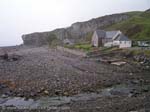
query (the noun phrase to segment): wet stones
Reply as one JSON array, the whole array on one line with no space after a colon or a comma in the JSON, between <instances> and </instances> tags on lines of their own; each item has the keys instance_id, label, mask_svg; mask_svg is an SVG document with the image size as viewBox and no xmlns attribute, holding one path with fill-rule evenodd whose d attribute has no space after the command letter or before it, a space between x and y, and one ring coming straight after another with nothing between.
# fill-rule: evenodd
<instances>
[{"instance_id":1,"label":"wet stones","mask_svg":"<svg viewBox=\"0 0 150 112\"><path fill-rule=\"evenodd\" d=\"M60 90L55 90L55 95L59 96L60 95L62 94L62 91Z\"/></svg>"},{"instance_id":2,"label":"wet stones","mask_svg":"<svg viewBox=\"0 0 150 112\"><path fill-rule=\"evenodd\" d=\"M68 92L64 92L63 95L65 96L69 96L69 93Z\"/></svg>"},{"instance_id":3,"label":"wet stones","mask_svg":"<svg viewBox=\"0 0 150 112\"><path fill-rule=\"evenodd\" d=\"M46 95L50 94L49 93L49 91L45 90L44 93Z\"/></svg>"},{"instance_id":4,"label":"wet stones","mask_svg":"<svg viewBox=\"0 0 150 112\"><path fill-rule=\"evenodd\" d=\"M38 95L36 92L31 92L30 95L30 97L34 98L35 97Z\"/></svg>"},{"instance_id":5,"label":"wet stones","mask_svg":"<svg viewBox=\"0 0 150 112\"><path fill-rule=\"evenodd\" d=\"M13 92L12 90L9 90L5 92L5 95L10 96L14 93Z\"/></svg>"},{"instance_id":6,"label":"wet stones","mask_svg":"<svg viewBox=\"0 0 150 112\"><path fill-rule=\"evenodd\" d=\"M8 96L4 94L0 96L2 97L0 98L7 98Z\"/></svg>"},{"instance_id":7,"label":"wet stones","mask_svg":"<svg viewBox=\"0 0 150 112\"><path fill-rule=\"evenodd\" d=\"M144 85L141 90L143 92L149 92L150 90L150 85Z\"/></svg>"},{"instance_id":8,"label":"wet stones","mask_svg":"<svg viewBox=\"0 0 150 112\"><path fill-rule=\"evenodd\" d=\"M2 56L4 60L8 60L9 56L8 58L8 53L6 53Z\"/></svg>"},{"instance_id":9,"label":"wet stones","mask_svg":"<svg viewBox=\"0 0 150 112\"><path fill-rule=\"evenodd\" d=\"M0 89L8 88L7 87L7 86L3 84L0 83Z\"/></svg>"},{"instance_id":10,"label":"wet stones","mask_svg":"<svg viewBox=\"0 0 150 112\"><path fill-rule=\"evenodd\" d=\"M141 82L138 80L132 80L131 83L134 84L139 84Z\"/></svg>"},{"instance_id":11,"label":"wet stones","mask_svg":"<svg viewBox=\"0 0 150 112\"><path fill-rule=\"evenodd\" d=\"M12 95L13 93L13 91L9 88L10 87L2 83L0 83L0 95L2 95L2 97L7 97Z\"/></svg>"},{"instance_id":12,"label":"wet stones","mask_svg":"<svg viewBox=\"0 0 150 112\"><path fill-rule=\"evenodd\" d=\"M6 53L2 55L0 55L0 59L6 61L12 62L15 61L19 61L22 57L22 56L14 54L11 54L11 55L7 53Z\"/></svg>"},{"instance_id":13,"label":"wet stones","mask_svg":"<svg viewBox=\"0 0 150 112\"><path fill-rule=\"evenodd\" d=\"M137 55L133 57L134 60L142 64L146 65L150 65L150 58L147 57L143 55Z\"/></svg>"},{"instance_id":14,"label":"wet stones","mask_svg":"<svg viewBox=\"0 0 150 112\"><path fill-rule=\"evenodd\" d=\"M20 60L21 56L17 55L14 55L11 57L11 61L16 61Z\"/></svg>"}]
</instances>

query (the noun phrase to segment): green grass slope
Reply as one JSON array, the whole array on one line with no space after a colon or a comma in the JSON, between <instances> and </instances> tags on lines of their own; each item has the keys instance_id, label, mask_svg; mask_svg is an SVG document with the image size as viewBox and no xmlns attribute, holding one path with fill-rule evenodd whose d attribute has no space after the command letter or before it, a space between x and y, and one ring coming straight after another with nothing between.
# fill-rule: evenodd
<instances>
[{"instance_id":1,"label":"green grass slope","mask_svg":"<svg viewBox=\"0 0 150 112\"><path fill-rule=\"evenodd\" d=\"M104 29L107 30L120 30L131 39L134 40L150 40L150 11L148 10L144 12L131 12L127 13L130 17L131 15L131 18L127 20L113 25L106 28Z\"/></svg>"}]
</instances>

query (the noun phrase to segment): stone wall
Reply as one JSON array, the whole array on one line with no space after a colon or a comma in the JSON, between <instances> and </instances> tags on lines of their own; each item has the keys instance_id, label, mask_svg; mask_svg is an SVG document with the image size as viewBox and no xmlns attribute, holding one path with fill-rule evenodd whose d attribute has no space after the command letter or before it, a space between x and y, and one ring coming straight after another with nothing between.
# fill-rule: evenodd
<instances>
[{"instance_id":1,"label":"stone wall","mask_svg":"<svg viewBox=\"0 0 150 112\"><path fill-rule=\"evenodd\" d=\"M79 56L86 57L86 53L81 51L70 49L59 46L57 46L57 49L62 51L66 52Z\"/></svg>"}]
</instances>

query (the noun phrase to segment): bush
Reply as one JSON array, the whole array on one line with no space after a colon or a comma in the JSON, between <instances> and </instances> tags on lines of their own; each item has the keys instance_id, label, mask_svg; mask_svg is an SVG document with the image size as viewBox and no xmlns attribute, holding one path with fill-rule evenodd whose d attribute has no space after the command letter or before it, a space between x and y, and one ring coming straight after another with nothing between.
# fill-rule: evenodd
<instances>
[{"instance_id":1,"label":"bush","mask_svg":"<svg viewBox=\"0 0 150 112\"><path fill-rule=\"evenodd\" d=\"M82 50L86 52L87 52L93 49L92 45L88 43L79 43L81 44L69 45L65 45L64 47L72 49L77 49Z\"/></svg>"},{"instance_id":2,"label":"bush","mask_svg":"<svg viewBox=\"0 0 150 112\"><path fill-rule=\"evenodd\" d=\"M77 49L80 49L86 51L90 51L92 48L93 47L89 44L78 44L74 46L76 50Z\"/></svg>"},{"instance_id":3,"label":"bush","mask_svg":"<svg viewBox=\"0 0 150 112\"><path fill-rule=\"evenodd\" d=\"M50 46L57 46L60 42L60 41L55 34L50 34L48 38L48 42Z\"/></svg>"}]
</instances>

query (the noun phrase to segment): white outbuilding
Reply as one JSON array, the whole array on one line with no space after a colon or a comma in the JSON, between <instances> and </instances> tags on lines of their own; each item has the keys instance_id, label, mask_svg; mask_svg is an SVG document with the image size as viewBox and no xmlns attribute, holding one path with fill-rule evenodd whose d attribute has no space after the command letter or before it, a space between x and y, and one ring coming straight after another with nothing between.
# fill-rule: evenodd
<instances>
[{"instance_id":1,"label":"white outbuilding","mask_svg":"<svg viewBox=\"0 0 150 112\"><path fill-rule=\"evenodd\" d=\"M120 34L119 36L118 34L118 38L117 36L113 41L113 46L119 46L119 48L127 48L132 47L132 41L126 36L122 34Z\"/></svg>"}]
</instances>

